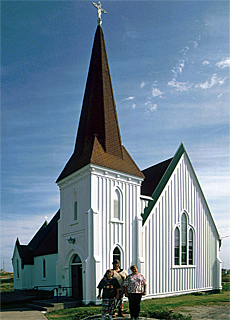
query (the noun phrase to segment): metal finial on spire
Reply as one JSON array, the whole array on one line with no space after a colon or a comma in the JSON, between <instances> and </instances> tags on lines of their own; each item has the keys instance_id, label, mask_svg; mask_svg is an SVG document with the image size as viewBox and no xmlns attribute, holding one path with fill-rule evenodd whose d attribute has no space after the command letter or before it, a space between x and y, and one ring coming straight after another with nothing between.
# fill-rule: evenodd
<instances>
[{"instance_id":1,"label":"metal finial on spire","mask_svg":"<svg viewBox=\"0 0 230 320\"><path fill-rule=\"evenodd\" d=\"M98 12L98 18L97 22L98 20L98 25L101 25L102 24L101 13L101 12L106 13L107 13L101 6L100 0L99 2L98 0L98 4L97 4L93 2L92 4L97 8Z\"/></svg>"}]
</instances>

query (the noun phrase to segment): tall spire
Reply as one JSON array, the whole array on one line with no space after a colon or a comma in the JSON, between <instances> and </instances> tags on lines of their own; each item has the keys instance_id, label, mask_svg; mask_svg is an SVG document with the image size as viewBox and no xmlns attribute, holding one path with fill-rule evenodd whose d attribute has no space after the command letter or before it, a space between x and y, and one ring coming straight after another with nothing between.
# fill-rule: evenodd
<instances>
[{"instance_id":1,"label":"tall spire","mask_svg":"<svg viewBox=\"0 0 230 320\"><path fill-rule=\"evenodd\" d=\"M64 169L57 180L57 182L61 180L90 163L132 174L143 177L143 175L122 145L121 140L114 98L106 50L103 32L101 26L98 25L95 35L90 64L83 102L74 152Z\"/></svg>"},{"instance_id":2,"label":"tall spire","mask_svg":"<svg viewBox=\"0 0 230 320\"><path fill-rule=\"evenodd\" d=\"M111 154L122 158L121 140L120 135L112 87L106 51L103 32L101 27L99 25L96 31L88 75L85 92L81 114L75 148L75 152L81 154L92 142L95 135L104 150L104 151Z\"/></svg>"}]
</instances>

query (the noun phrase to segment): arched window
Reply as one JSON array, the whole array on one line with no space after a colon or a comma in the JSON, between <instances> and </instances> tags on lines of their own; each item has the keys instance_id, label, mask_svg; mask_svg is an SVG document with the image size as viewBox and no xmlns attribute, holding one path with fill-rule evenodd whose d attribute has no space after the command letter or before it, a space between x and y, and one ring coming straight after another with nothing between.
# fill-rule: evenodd
<instances>
[{"instance_id":1,"label":"arched window","mask_svg":"<svg viewBox=\"0 0 230 320\"><path fill-rule=\"evenodd\" d=\"M46 261L47 260L43 259L43 279L47 278L46 277Z\"/></svg>"},{"instance_id":2,"label":"arched window","mask_svg":"<svg viewBox=\"0 0 230 320\"><path fill-rule=\"evenodd\" d=\"M118 260L121 262L121 253L118 247L116 247L113 251L113 261Z\"/></svg>"},{"instance_id":3,"label":"arched window","mask_svg":"<svg viewBox=\"0 0 230 320\"><path fill-rule=\"evenodd\" d=\"M74 209L73 207L74 211L74 220L78 220L78 207L77 194L75 190L74 195L74 200L73 205L74 203Z\"/></svg>"},{"instance_id":4,"label":"arched window","mask_svg":"<svg viewBox=\"0 0 230 320\"><path fill-rule=\"evenodd\" d=\"M72 264L79 264L80 263L81 264L82 263L80 258L78 254L75 254L72 261Z\"/></svg>"},{"instance_id":5,"label":"arched window","mask_svg":"<svg viewBox=\"0 0 230 320\"><path fill-rule=\"evenodd\" d=\"M176 227L174 235L174 263L175 265L179 265L180 257L180 236L179 229L180 228Z\"/></svg>"},{"instance_id":6,"label":"arched window","mask_svg":"<svg viewBox=\"0 0 230 320\"><path fill-rule=\"evenodd\" d=\"M182 265L186 265L187 263L187 218L185 213L183 213L181 217L181 261Z\"/></svg>"},{"instance_id":7,"label":"arched window","mask_svg":"<svg viewBox=\"0 0 230 320\"><path fill-rule=\"evenodd\" d=\"M194 264L193 259L193 231L190 227L189 234L189 265L193 265Z\"/></svg>"},{"instance_id":8,"label":"arched window","mask_svg":"<svg viewBox=\"0 0 230 320\"><path fill-rule=\"evenodd\" d=\"M121 219L120 204L120 194L118 190L115 190L114 194L113 203L113 218L121 220L119 219Z\"/></svg>"},{"instance_id":9,"label":"arched window","mask_svg":"<svg viewBox=\"0 0 230 320\"><path fill-rule=\"evenodd\" d=\"M16 271L17 277L19 280L19 262L17 258L16 265Z\"/></svg>"}]
</instances>

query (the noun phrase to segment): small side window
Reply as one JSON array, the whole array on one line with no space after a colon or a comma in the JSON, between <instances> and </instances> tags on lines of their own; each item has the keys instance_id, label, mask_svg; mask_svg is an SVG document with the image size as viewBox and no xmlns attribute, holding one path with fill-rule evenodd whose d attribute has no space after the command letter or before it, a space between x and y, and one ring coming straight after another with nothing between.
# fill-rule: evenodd
<instances>
[{"instance_id":1,"label":"small side window","mask_svg":"<svg viewBox=\"0 0 230 320\"><path fill-rule=\"evenodd\" d=\"M189 234L189 265L193 265L194 264L193 259L193 245L194 247L193 242L193 231L190 227Z\"/></svg>"},{"instance_id":2,"label":"small side window","mask_svg":"<svg viewBox=\"0 0 230 320\"><path fill-rule=\"evenodd\" d=\"M74 203L74 220L78 220L78 203L76 200Z\"/></svg>"},{"instance_id":3,"label":"small side window","mask_svg":"<svg viewBox=\"0 0 230 320\"><path fill-rule=\"evenodd\" d=\"M185 214L183 212L181 219L181 261L182 265L187 265L187 218Z\"/></svg>"},{"instance_id":4,"label":"small side window","mask_svg":"<svg viewBox=\"0 0 230 320\"><path fill-rule=\"evenodd\" d=\"M113 252L113 261L117 260L121 261L121 253L118 247L116 247Z\"/></svg>"},{"instance_id":5,"label":"small side window","mask_svg":"<svg viewBox=\"0 0 230 320\"><path fill-rule=\"evenodd\" d=\"M43 259L43 279L46 279L46 261L47 260Z\"/></svg>"},{"instance_id":6,"label":"small side window","mask_svg":"<svg viewBox=\"0 0 230 320\"><path fill-rule=\"evenodd\" d=\"M19 262L17 258L16 265L16 271L17 277L19 280Z\"/></svg>"},{"instance_id":7,"label":"small side window","mask_svg":"<svg viewBox=\"0 0 230 320\"><path fill-rule=\"evenodd\" d=\"M180 257L180 242L179 229L180 228L176 227L174 237L174 263L175 265L179 265Z\"/></svg>"},{"instance_id":8,"label":"small side window","mask_svg":"<svg viewBox=\"0 0 230 320\"><path fill-rule=\"evenodd\" d=\"M113 217L116 219L120 219L120 195L118 191L116 190L114 194L114 198L113 202L114 206L114 213Z\"/></svg>"}]
</instances>

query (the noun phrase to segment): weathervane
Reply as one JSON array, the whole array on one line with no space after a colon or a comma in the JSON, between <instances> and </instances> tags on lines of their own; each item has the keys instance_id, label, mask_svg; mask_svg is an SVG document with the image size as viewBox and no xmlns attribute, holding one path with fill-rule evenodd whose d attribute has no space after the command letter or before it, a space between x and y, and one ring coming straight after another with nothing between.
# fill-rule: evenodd
<instances>
[{"instance_id":1,"label":"weathervane","mask_svg":"<svg viewBox=\"0 0 230 320\"><path fill-rule=\"evenodd\" d=\"M98 18L97 22L98 20L98 25L101 25L102 24L101 13L101 12L106 13L107 13L101 6L100 0L99 2L98 0L98 4L97 4L93 2L92 4L97 8L98 12Z\"/></svg>"}]
</instances>

